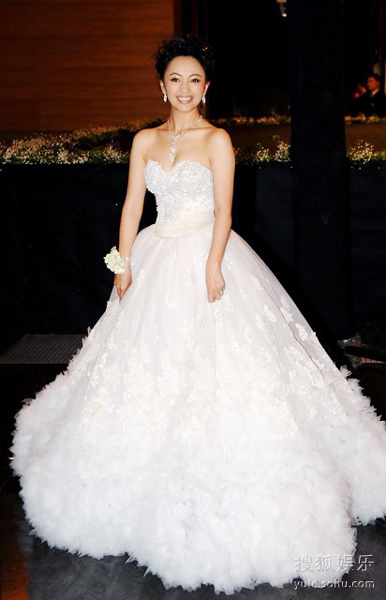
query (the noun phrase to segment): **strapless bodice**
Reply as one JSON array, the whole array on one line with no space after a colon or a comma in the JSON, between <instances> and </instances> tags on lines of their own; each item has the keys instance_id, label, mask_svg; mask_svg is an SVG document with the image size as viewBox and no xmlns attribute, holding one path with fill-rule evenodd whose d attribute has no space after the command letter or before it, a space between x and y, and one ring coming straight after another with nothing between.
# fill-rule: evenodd
<instances>
[{"instance_id":1,"label":"strapless bodice","mask_svg":"<svg viewBox=\"0 0 386 600\"><path fill-rule=\"evenodd\" d=\"M213 178L211 170L197 161L189 159L176 162L170 171L165 171L157 161L149 159L144 168L144 176L147 189L155 195L157 211L155 233L163 237L175 237L198 230L214 221L214 205Z\"/></svg>"}]
</instances>

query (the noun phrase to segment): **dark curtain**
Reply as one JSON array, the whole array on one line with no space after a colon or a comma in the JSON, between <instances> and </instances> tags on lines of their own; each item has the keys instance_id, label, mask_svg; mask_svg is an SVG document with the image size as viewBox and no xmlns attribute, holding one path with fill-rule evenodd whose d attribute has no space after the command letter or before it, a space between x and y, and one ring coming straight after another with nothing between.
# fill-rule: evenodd
<instances>
[{"instance_id":1,"label":"dark curtain","mask_svg":"<svg viewBox=\"0 0 386 600\"><path fill-rule=\"evenodd\" d=\"M348 165L346 159L343 81L343 0L288 0L288 10L290 45L291 118L292 123L291 142L291 156L293 168L293 196L295 216L295 259L299 285L312 304L317 305L322 319L332 332L340 338L345 338L353 334L352 308L349 291L351 287L348 196Z\"/></svg>"}]
</instances>

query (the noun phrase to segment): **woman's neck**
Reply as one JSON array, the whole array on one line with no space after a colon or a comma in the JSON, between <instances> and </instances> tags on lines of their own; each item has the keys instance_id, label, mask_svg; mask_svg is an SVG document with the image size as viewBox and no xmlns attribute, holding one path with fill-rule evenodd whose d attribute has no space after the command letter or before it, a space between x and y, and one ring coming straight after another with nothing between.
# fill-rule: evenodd
<instances>
[{"instance_id":1,"label":"woman's neck","mask_svg":"<svg viewBox=\"0 0 386 600\"><path fill-rule=\"evenodd\" d=\"M196 123L200 116L200 113L198 109L193 110L188 113L184 113L177 111L172 108L168 119L170 126L171 131L176 134L185 129L190 127Z\"/></svg>"}]
</instances>

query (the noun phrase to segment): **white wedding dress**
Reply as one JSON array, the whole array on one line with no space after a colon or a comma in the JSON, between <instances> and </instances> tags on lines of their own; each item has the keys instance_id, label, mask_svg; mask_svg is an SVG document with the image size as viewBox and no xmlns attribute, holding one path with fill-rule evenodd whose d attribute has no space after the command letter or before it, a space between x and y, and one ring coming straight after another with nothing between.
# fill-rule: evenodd
<instances>
[{"instance_id":1,"label":"white wedding dress","mask_svg":"<svg viewBox=\"0 0 386 600\"><path fill-rule=\"evenodd\" d=\"M386 511L386 426L345 366L338 369L320 344L318 338L276 277L242 237L231 230L221 267L226 286L222 299L209 303L204 273L212 239L214 213L212 172L196 160L183 160L166 172L157 161L148 160L144 172L147 188L156 195L157 221L139 232L132 247L133 281L121 301L114 285L102 316L88 333L65 371L26 402L18 414L14 436L12 467L19 477L26 514L36 534L50 545L95 557L124 554L160 577L166 588L179 585L191 591L203 584L213 584L215 591L230 593L265 582L279 587L299 576L321 584L341 578L353 565L357 532L355 525L372 523Z\"/></svg>"}]
</instances>

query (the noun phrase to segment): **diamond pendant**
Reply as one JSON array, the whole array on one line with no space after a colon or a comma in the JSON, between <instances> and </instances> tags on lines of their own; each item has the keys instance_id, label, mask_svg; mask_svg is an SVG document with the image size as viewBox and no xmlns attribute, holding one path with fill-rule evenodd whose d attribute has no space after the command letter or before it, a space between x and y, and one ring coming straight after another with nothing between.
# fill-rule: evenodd
<instances>
[{"instance_id":1,"label":"diamond pendant","mask_svg":"<svg viewBox=\"0 0 386 600\"><path fill-rule=\"evenodd\" d=\"M194 128L202 119L202 115L200 115L199 119L191 126L182 130L180 133L172 135L169 119L167 122L168 128L168 130L172 137L172 140L170 152L170 160L172 164L174 163L176 150L176 143L179 137L185 133L187 131Z\"/></svg>"},{"instance_id":2,"label":"diamond pendant","mask_svg":"<svg viewBox=\"0 0 386 600\"><path fill-rule=\"evenodd\" d=\"M177 134L172 136L172 141L170 151L170 160L172 164L174 163L176 151L176 143L181 134Z\"/></svg>"}]
</instances>

